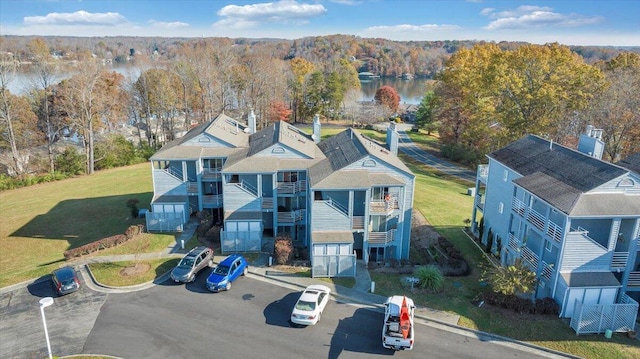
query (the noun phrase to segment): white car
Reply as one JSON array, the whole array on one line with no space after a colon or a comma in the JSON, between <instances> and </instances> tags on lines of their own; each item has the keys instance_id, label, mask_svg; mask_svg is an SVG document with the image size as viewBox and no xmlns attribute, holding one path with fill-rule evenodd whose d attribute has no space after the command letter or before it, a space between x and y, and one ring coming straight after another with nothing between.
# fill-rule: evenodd
<instances>
[{"instance_id":1,"label":"white car","mask_svg":"<svg viewBox=\"0 0 640 359\"><path fill-rule=\"evenodd\" d=\"M310 325L314 325L319 322L323 311L325 308L329 300L331 289L323 285L311 285L304 290L294 307L291 316L291 322L295 324L307 326Z\"/></svg>"}]
</instances>

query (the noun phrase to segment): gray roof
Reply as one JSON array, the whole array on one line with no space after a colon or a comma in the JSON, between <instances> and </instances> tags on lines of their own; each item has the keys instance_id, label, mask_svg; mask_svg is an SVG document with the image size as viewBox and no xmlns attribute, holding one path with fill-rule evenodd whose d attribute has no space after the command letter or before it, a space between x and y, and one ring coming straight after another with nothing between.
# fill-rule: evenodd
<instances>
[{"instance_id":1,"label":"gray roof","mask_svg":"<svg viewBox=\"0 0 640 359\"><path fill-rule=\"evenodd\" d=\"M219 114L216 118L209 122L203 123L191 129L182 137L166 144L149 159L154 160L165 160L196 159L200 158L206 147L194 145L189 146L184 144L200 135L206 134L217 139L222 142L227 144L230 148L237 147L247 147L249 139L249 134L244 131L246 127L233 119L223 114ZM224 155L224 148L217 147L208 151L217 151L215 156L220 156Z\"/></svg>"},{"instance_id":2,"label":"gray roof","mask_svg":"<svg viewBox=\"0 0 640 359\"><path fill-rule=\"evenodd\" d=\"M638 152L628 156L615 164L626 168L636 173L636 174L640 174L640 152Z\"/></svg>"},{"instance_id":3,"label":"gray roof","mask_svg":"<svg viewBox=\"0 0 640 359\"><path fill-rule=\"evenodd\" d=\"M367 189L373 186L400 186L405 184L403 181L390 175L383 173L371 173L365 170L340 170L330 174L314 184L313 189Z\"/></svg>"},{"instance_id":4,"label":"gray roof","mask_svg":"<svg viewBox=\"0 0 640 359\"><path fill-rule=\"evenodd\" d=\"M249 144L250 150L248 156L251 156L264 150L278 143L285 145L291 149L299 152L310 158L314 158L316 154L316 144L309 136L294 126L283 121L279 121L252 135L249 140Z\"/></svg>"},{"instance_id":5,"label":"gray roof","mask_svg":"<svg viewBox=\"0 0 640 359\"><path fill-rule=\"evenodd\" d=\"M614 193L592 193L581 195L572 209L570 215L575 216L625 216L638 217L640 214L640 194Z\"/></svg>"},{"instance_id":6,"label":"gray roof","mask_svg":"<svg viewBox=\"0 0 640 359\"><path fill-rule=\"evenodd\" d=\"M226 221L227 220L244 221L248 220L257 221L262 221L262 213L255 211L242 211L226 212L225 210L224 216Z\"/></svg>"},{"instance_id":7,"label":"gray roof","mask_svg":"<svg viewBox=\"0 0 640 359\"><path fill-rule=\"evenodd\" d=\"M354 236L352 232L348 231L341 231L321 232L312 232L313 243L354 243Z\"/></svg>"},{"instance_id":8,"label":"gray roof","mask_svg":"<svg viewBox=\"0 0 640 359\"><path fill-rule=\"evenodd\" d=\"M183 204L187 202L188 202L188 197L185 195L159 195L161 196L156 196L152 201L152 203L178 203Z\"/></svg>"},{"instance_id":9,"label":"gray roof","mask_svg":"<svg viewBox=\"0 0 640 359\"><path fill-rule=\"evenodd\" d=\"M379 160L387 163L410 176L414 176L411 170L396 156L391 153L382 145L362 135L351 128L346 130L319 143L318 146L325 155L327 159L310 168L309 174L311 183L314 187L335 172L365 157L370 156Z\"/></svg>"},{"instance_id":10,"label":"gray roof","mask_svg":"<svg viewBox=\"0 0 640 359\"><path fill-rule=\"evenodd\" d=\"M279 121L250 136L249 143L249 148L236 152L228 157L224 167L223 171L227 172L242 173L269 173L281 170L305 170L318 162L324 158L324 154L320 151L315 143L305 134L291 125L283 121ZM294 151L301 153L306 158L285 158L267 157L261 156L257 157L253 155L277 144L280 144Z\"/></svg>"},{"instance_id":11,"label":"gray roof","mask_svg":"<svg viewBox=\"0 0 640 359\"><path fill-rule=\"evenodd\" d=\"M501 149L491 153L488 156L510 168L524 177L514 180L515 184L520 186L565 213L570 214L573 208L578 202L580 196L610 181L629 173L624 168L605 162L560 145L552 143L537 136L529 135L512 143Z\"/></svg>"},{"instance_id":12,"label":"gray roof","mask_svg":"<svg viewBox=\"0 0 640 359\"><path fill-rule=\"evenodd\" d=\"M563 272L561 275L568 286L573 288L578 287L620 287L621 285L612 272Z\"/></svg>"}]
</instances>

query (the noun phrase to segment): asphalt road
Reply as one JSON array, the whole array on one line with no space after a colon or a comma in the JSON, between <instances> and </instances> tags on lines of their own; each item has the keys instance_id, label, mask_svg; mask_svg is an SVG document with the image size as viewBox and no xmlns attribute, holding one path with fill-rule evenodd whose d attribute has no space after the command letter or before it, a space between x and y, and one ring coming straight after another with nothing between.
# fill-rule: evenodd
<instances>
[{"instance_id":1,"label":"asphalt road","mask_svg":"<svg viewBox=\"0 0 640 359\"><path fill-rule=\"evenodd\" d=\"M195 283L182 285L169 282L142 291L118 294L106 294L92 291L85 286L79 292L55 299L55 304L45 309L53 354L60 356L76 354L106 354L130 359L141 358L201 358L224 357L247 358L351 358L394 355L393 351L381 347L382 313L374 308L369 308L330 301L320 323L312 327L291 327L288 321L291 309L300 292L249 277L238 279L230 292L210 293L203 288L207 272L201 274ZM39 299L53 294L47 281L3 295L0 310L0 358L46 358L46 345L38 305ZM429 325L418 324L416 330L416 343L413 351L402 352L402 356L408 358L481 358L489 357L510 358L540 358L540 354L524 351L508 342L453 332Z\"/></svg>"}]
</instances>

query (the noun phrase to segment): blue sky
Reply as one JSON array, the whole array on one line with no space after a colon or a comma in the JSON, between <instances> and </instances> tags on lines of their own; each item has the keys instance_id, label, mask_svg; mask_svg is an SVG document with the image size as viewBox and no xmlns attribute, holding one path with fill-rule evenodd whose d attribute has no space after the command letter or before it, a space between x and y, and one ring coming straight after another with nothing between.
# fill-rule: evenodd
<instances>
[{"instance_id":1,"label":"blue sky","mask_svg":"<svg viewBox=\"0 0 640 359\"><path fill-rule=\"evenodd\" d=\"M634 0L555 0L549 1L527 0L300 0L265 1L187 0L180 1L158 0L1 0L0 5L0 35L112 36L213 37L283 38L288 39L335 34L345 34L363 37L377 37L403 41L410 40L459 40L522 41L539 44L554 42L570 45L640 46L640 1Z\"/></svg>"}]
</instances>

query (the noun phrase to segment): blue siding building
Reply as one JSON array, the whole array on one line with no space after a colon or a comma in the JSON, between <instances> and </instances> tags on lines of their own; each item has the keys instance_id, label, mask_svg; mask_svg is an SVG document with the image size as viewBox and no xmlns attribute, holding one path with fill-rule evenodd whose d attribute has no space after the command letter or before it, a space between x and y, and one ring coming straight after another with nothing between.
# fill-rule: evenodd
<instances>
[{"instance_id":1,"label":"blue siding building","mask_svg":"<svg viewBox=\"0 0 640 359\"><path fill-rule=\"evenodd\" d=\"M222 225L221 238L223 252L262 252L265 243L282 234L289 235L295 245L308 251L314 276L355 276L356 259L366 262L408 259L415 175L397 157L398 135L394 125L387 131L387 146L378 143L350 128L321 142L319 117L314 118L313 133L308 135L289 123L277 122L259 131L255 130L255 116L250 114L247 125L222 114L210 122L194 128L183 137L166 145L151 157L154 191L151 210L147 215L147 228L151 231L180 231L193 212L210 211Z\"/></svg>"},{"instance_id":2,"label":"blue siding building","mask_svg":"<svg viewBox=\"0 0 640 359\"><path fill-rule=\"evenodd\" d=\"M577 151L533 135L527 136L487 155L489 163L478 168L475 192L475 202L472 214L472 228L486 246L491 233L494 253L499 256L503 265L509 265L519 259L538 276L534 298L551 297L561 306L560 316L570 318L583 315L585 306L594 305L618 310L617 305L635 308L633 315L634 322L640 296L640 176L640 154L615 164L600 160L604 146L601 140L601 131L590 127L581 137Z\"/></svg>"}]
</instances>

